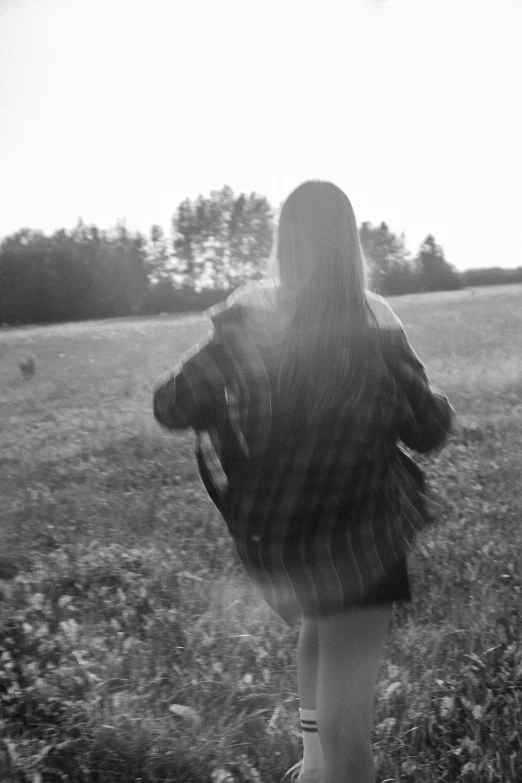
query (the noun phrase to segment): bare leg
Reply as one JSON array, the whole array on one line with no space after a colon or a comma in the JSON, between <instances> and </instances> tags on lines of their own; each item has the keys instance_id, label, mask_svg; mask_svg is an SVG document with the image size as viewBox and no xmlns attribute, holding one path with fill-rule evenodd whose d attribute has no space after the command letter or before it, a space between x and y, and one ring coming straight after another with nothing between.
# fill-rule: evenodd
<instances>
[{"instance_id":1,"label":"bare leg","mask_svg":"<svg viewBox=\"0 0 522 783\"><path fill-rule=\"evenodd\" d=\"M303 755L302 764L300 769L303 779L318 780L323 767L323 757L317 725L316 702L318 659L318 639L317 626L314 620L305 618L302 623L297 650L297 673L300 713L303 743ZM311 777L306 773L313 772Z\"/></svg>"},{"instance_id":2,"label":"bare leg","mask_svg":"<svg viewBox=\"0 0 522 783\"><path fill-rule=\"evenodd\" d=\"M391 619L392 604L383 606L358 607L339 615L318 619L319 657L317 699L317 718L324 758L325 783L375 783L375 769L371 745L371 736L373 721L374 689L380 666Z\"/></svg>"},{"instance_id":3,"label":"bare leg","mask_svg":"<svg viewBox=\"0 0 522 783\"><path fill-rule=\"evenodd\" d=\"M297 649L297 681L300 709L315 710L316 706L317 674L318 666L318 652L319 648L317 626L314 620L304 618L301 626Z\"/></svg>"}]
</instances>

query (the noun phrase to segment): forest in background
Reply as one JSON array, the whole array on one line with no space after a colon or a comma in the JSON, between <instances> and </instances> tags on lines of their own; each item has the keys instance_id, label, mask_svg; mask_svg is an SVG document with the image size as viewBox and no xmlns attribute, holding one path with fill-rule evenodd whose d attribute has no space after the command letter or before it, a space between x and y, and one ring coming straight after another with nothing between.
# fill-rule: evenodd
<instances>
[{"instance_id":1,"label":"forest in background","mask_svg":"<svg viewBox=\"0 0 522 783\"><path fill-rule=\"evenodd\" d=\"M238 286L263 277L272 246L275 223L275 211L266 198L256 193L235 195L229 185L192 200L184 199L172 215L170 233L154 224L147 235L129 230L122 220L107 231L79 220L73 230L59 229L49 236L39 230L24 228L3 239L0 245L0 325L46 323L201 310L224 299ZM395 234L384 221L376 226L366 221L358 228L367 260L371 289L385 296L504 283L522 282L522 266L510 270L497 267L459 271L447 261L443 249L429 233L414 255L406 247L404 235Z\"/></svg>"}]
</instances>

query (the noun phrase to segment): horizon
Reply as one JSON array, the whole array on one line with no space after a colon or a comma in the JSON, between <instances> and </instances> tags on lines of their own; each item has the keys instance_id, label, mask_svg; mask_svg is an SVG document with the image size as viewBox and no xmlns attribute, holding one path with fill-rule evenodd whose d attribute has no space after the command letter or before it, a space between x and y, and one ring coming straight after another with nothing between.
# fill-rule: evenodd
<instances>
[{"instance_id":1,"label":"horizon","mask_svg":"<svg viewBox=\"0 0 522 783\"><path fill-rule=\"evenodd\" d=\"M229 185L237 195L254 191L267 198L274 210L299 183L310 178L329 179L344 189L353 204L358 223L387 224L414 255L427 234L432 234L450 263L459 270L488 267L518 268L522 263L522 237L515 231L519 210L518 183L522 177L522 116L518 109L518 75L522 70L522 4L514 0L428 0L420 6L417 0L348 0L342 8L332 0L317 4L267 2L262 13L237 0L193 5L152 0L147 4L117 0L95 0L87 7L67 0L4 2L0 8L0 102L4 119L0 131L0 238L27 227L49 234L60 228L71 230L80 218L105 230L123 219L129 229L147 234L154 222L167 229L180 202Z\"/></svg>"}]
</instances>

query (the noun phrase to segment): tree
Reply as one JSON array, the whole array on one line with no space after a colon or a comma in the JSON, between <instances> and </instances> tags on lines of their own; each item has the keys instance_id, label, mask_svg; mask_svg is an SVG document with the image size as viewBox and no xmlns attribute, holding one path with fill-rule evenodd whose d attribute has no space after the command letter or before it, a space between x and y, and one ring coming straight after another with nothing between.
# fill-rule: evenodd
<instances>
[{"instance_id":1,"label":"tree","mask_svg":"<svg viewBox=\"0 0 522 783\"><path fill-rule=\"evenodd\" d=\"M180 203L175 214L173 215L171 225L171 231L173 238L173 248L180 265L180 271L184 280L189 286L194 286L197 275L195 264L194 251L192 241L192 235L194 231L193 223L192 206L190 200L187 198Z\"/></svg>"},{"instance_id":2,"label":"tree","mask_svg":"<svg viewBox=\"0 0 522 783\"><path fill-rule=\"evenodd\" d=\"M67 320L74 320L82 318L97 318L106 316L105 290L106 266L106 240L105 233L94 226L87 226L80 218L75 227L67 232L63 229L55 233L55 239L64 254L63 277L73 276L77 291L71 303L73 308L74 315L69 315Z\"/></svg>"},{"instance_id":3,"label":"tree","mask_svg":"<svg viewBox=\"0 0 522 783\"><path fill-rule=\"evenodd\" d=\"M52 250L52 241L41 232L25 228L4 240L0 248L0 323L5 322L9 323L42 322L50 320L56 308L56 301L58 294L56 290L56 272Z\"/></svg>"},{"instance_id":4,"label":"tree","mask_svg":"<svg viewBox=\"0 0 522 783\"><path fill-rule=\"evenodd\" d=\"M72 231L59 230L49 237L38 231L24 229L5 239L0 248L0 322L17 323L36 323L127 315L142 312L148 292L145 239L139 234L130 234L122 223L111 232L100 232L95 226L88 227L80 220Z\"/></svg>"},{"instance_id":5,"label":"tree","mask_svg":"<svg viewBox=\"0 0 522 783\"><path fill-rule=\"evenodd\" d=\"M242 284L249 279L261 279L266 269L266 263L271 250L274 232L273 219L273 211L265 197L252 193L247 197L242 193L235 202L229 226L229 280L235 284Z\"/></svg>"},{"instance_id":6,"label":"tree","mask_svg":"<svg viewBox=\"0 0 522 783\"><path fill-rule=\"evenodd\" d=\"M180 204L172 220L175 254L179 261L185 284L197 288L208 286L225 289L262 275L263 267L270 252L273 233L273 217L272 210L265 197L252 193L248 196L242 193L236 199L230 186L224 186L220 191L212 190L208 198L200 195L193 203L187 198Z\"/></svg>"},{"instance_id":7,"label":"tree","mask_svg":"<svg viewBox=\"0 0 522 783\"><path fill-rule=\"evenodd\" d=\"M417 284L414 269L404 242L404 236L399 237L391 231L385 221L375 228L370 222L362 222L359 231L362 247L369 263L370 278L373 289L380 294L389 295L408 293L416 290Z\"/></svg>"},{"instance_id":8,"label":"tree","mask_svg":"<svg viewBox=\"0 0 522 783\"><path fill-rule=\"evenodd\" d=\"M150 229L146 250L146 264L147 272L150 281L154 283L165 280L171 280L172 276L175 272L175 265L172 250L162 227L157 224L153 224Z\"/></svg>"},{"instance_id":9,"label":"tree","mask_svg":"<svg viewBox=\"0 0 522 783\"><path fill-rule=\"evenodd\" d=\"M421 245L415 261L418 276L420 285L420 290L429 291L458 289L462 287L462 282L454 267L446 261L442 248L437 244L433 235L429 234Z\"/></svg>"},{"instance_id":10,"label":"tree","mask_svg":"<svg viewBox=\"0 0 522 783\"><path fill-rule=\"evenodd\" d=\"M517 283L522 282L522 265L517 268L509 269L498 267L488 267L476 269L468 269L459 274L462 282L463 286L484 286L504 284Z\"/></svg>"},{"instance_id":11,"label":"tree","mask_svg":"<svg viewBox=\"0 0 522 783\"><path fill-rule=\"evenodd\" d=\"M145 237L138 232L134 233L129 232L124 222L119 220L114 229L106 235L105 240L106 245L104 257L105 263L105 300L108 305L109 317L140 313L146 299L148 287L146 243Z\"/></svg>"}]
</instances>

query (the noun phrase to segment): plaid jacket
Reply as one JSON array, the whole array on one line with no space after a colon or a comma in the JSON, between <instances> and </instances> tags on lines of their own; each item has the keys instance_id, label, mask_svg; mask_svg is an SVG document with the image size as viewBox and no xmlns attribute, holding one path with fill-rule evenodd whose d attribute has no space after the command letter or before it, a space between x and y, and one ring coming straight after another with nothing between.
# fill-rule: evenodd
<instances>
[{"instance_id":1,"label":"plaid jacket","mask_svg":"<svg viewBox=\"0 0 522 783\"><path fill-rule=\"evenodd\" d=\"M388 376L360 411L334 415L320 427L289 426L287 415L277 401L271 380L271 360L274 356L271 331L275 317L273 284L263 283L240 290L223 305L212 309L213 334L185 355L172 375L155 386L153 415L167 429L194 427L196 458L203 483L226 522L242 562L270 605L290 624L301 613L316 615L340 610L364 598L402 559L419 531L429 522L422 473L414 461L398 445L398 440L416 451L427 452L441 446L450 430L453 412L445 395L430 385L423 366L410 346L401 324L383 299L368 292L368 301L380 329Z\"/></svg>"}]
</instances>

